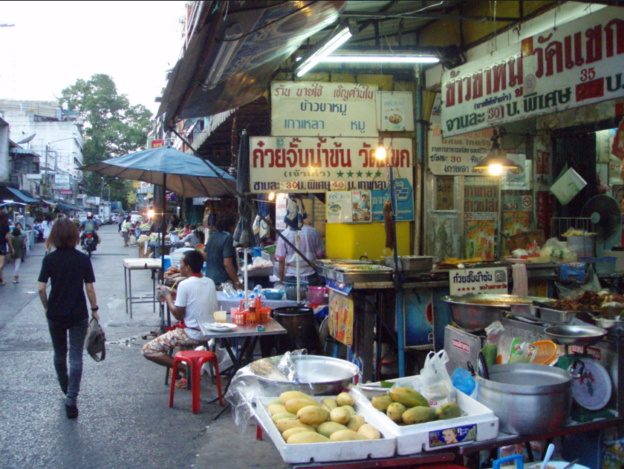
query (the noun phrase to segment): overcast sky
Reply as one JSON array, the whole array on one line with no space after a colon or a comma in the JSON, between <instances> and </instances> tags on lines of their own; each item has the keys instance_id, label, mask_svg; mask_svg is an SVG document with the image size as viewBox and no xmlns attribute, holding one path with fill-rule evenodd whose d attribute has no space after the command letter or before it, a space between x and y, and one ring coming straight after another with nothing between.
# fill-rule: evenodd
<instances>
[{"instance_id":1,"label":"overcast sky","mask_svg":"<svg viewBox=\"0 0 624 469\"><path fill-rule=\"evenodd\" d=\"M1 1L0 6L0 24L15 24L15 27L0 27L0 99L53 100L61 94L62 89L73 84L80 78L87 80L95 73L109 74L116 83L118 93L127 95L131 104L143 104L154 113L159 108L154 99L165 85L165 71L175 65L180 53L182 25L179 21L185 14L185 2L11 2Z\"/></svg>"}]
</instances>

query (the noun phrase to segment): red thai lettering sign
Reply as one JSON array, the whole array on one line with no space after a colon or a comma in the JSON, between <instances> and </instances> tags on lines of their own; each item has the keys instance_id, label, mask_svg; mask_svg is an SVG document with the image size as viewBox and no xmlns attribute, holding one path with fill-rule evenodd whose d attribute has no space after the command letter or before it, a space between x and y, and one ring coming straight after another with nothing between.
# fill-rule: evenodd
<instances>
[{"instance_id":1,"label":"red thai lettering sign","mask_svg":"<svg viewBox=\"0 0 624 469\"><path fill-rule=\"evenodd\" d=\"M624 57L624 9L608 7L516 43L491 56L487 56L444 73L442 81L442 131L445 138L515 121L624 96L624 72L622 68Z\"/></svg>"}]
</instances>

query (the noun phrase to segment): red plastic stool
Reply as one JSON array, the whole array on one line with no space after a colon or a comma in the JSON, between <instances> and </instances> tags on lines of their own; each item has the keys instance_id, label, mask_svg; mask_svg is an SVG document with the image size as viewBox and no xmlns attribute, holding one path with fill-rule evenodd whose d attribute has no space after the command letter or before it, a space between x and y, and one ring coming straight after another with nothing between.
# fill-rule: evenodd
<instances>
[{"instance_id":1,"label":"red plastic stool","mask_svg":"<svg viewBox=\"0 0 624 469\"><path fill-rule=\"evenodd\" d=\"M223 406L222 394L220 377L217 359L215 353L208 351L196 351L180 351L174 356L173 376L176 376L178 364L182 362L187 363L190 370L192 382L191 381L192 399L192 413L200 413L200 383L201 371L203 364L210 362L214 365L219 398L219 404ZM175 381L173 378L171 381L169 407L173 407L175 387Z\"/></svg>"}]
</instances>

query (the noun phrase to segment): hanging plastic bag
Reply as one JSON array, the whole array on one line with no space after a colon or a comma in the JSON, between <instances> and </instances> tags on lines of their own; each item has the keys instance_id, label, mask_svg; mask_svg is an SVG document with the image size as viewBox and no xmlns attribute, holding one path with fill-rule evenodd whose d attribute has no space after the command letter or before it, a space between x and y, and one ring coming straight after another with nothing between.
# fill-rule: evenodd
<instances>
[{"instance_id":1,"label":"hanging plastic bag","mask_svg":"<svg viewBox=\"0 0 624 469\"><path fill-rule=\"evenodd\" d=\"M259 235L260 231L261 219L259 215L256 215L252 226L252 230L254 235Z\"/></svg>"},{"instance_id":2,"label":"hanging plastic bag","mask_svg":"<svg viewBox=\"0 0 624 469\"><path fill-rule=\"evenodd\" d=\"M431 407L434 408L447 402L456 402L456 392L445 365L450 360L445 350L443 350L437 353L430 352L427 356L424 366L420 374L422 385L421 394L428 400Z\"/></svg>"}]
</instances>

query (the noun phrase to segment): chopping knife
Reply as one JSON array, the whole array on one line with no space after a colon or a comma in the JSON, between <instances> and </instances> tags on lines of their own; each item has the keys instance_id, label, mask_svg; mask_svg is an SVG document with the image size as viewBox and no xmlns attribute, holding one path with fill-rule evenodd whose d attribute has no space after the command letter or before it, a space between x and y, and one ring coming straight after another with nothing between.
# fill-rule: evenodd
<instances>
[{"instance_id":1,"label":"chopping knife","mask_svg":"<svg viewBox=\"0 0 624 469\"><path fill-rule=\"evenodd\" d=\"M487 380L489 380L489 373L485 359L485 358L482 352L479 352L478 358L477 362L479 375L483 378Z\"/></svg>"}]
</instances>

